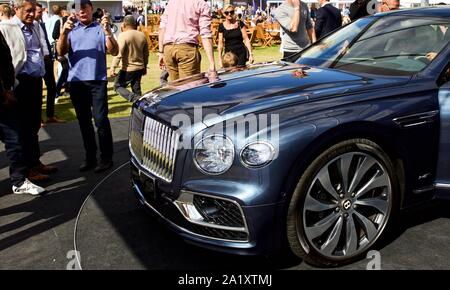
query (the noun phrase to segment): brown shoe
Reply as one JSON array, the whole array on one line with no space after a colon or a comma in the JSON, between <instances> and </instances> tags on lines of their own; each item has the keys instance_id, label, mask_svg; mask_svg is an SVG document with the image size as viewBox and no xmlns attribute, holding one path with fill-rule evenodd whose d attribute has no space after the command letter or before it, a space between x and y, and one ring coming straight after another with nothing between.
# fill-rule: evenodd
<instances>
[{"instance_id":1,"label":"brown shoe","mask_svg":"<svg viewBox=\"0 0 450 290\"><path fill-rule=\"evenodd\" d=\"M64 123L67 121L57 118L55 115L54 117L50 117L47 119L47 123Z\"/></svg>"},{"instance_id":2,"label":"brown shoe","mask_svg":"<svg viewBox=\"0 0 450 290\"><path fill-rule=\"evenodd\" d=\"M36 183L46 181L50 179L50 178L48 175L42 174L35 170L36 169L32 169L29 171L28 178L31 182Z\"/></svg>"},{"instance_id":3,"label":"brown shoe","mask_svg":"<svg viewBox=\"0 0 450 290\"><path fill-rule=\"evenodd\" d=\"M59 171L57 170L59 169L55 166L49 165L45 165L41 163L40 164L34 167L33 169L39 173L46 175L52 173Z\"/></svg>"}]
</instances>

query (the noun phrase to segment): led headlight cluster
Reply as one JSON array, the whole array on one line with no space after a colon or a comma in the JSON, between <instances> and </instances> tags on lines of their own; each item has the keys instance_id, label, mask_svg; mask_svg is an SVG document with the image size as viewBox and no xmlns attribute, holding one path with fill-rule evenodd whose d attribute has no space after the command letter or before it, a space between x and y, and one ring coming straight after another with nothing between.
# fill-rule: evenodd
<instances>
[{"instance_id":1,"label":"led headlight cluster","mask_svg":"<svg viewBox=\"0 0 450 290\"><path fill-rule=\"evenodd\" d=\"M235 151L233 142L225 136L218 134L210 135L197 142L194 149L194 161L197 167L204 173L212 175L218 175L224 173L232 166L235 155ZM250 168L260 168L270 163L275 158L275 148L270 143L263 141L257 141L248 144L240 151L240 159L243 165Z\"/></svg>"},{"instance_id":2,"label":"led headlight cluster","mask_svg":"<svg viewBox=\"0 0 450 290\"><path fill-rule=\"evenodd\" d=\"M194 154L194 160L196 165L199 169L205 173L215 175L220 174L225 172L232 166L235 154L234 146L231 140L225 136L216 134L217 135L211 135L204 138L195 145Z\"/></svg>"}]
</instances>

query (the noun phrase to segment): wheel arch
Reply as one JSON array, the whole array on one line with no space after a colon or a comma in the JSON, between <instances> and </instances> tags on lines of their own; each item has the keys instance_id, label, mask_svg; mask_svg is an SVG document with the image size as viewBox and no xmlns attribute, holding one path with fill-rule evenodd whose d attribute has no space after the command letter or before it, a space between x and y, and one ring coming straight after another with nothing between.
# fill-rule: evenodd
<instances>
[{"instance_id":1,"label":"wheel arch","mask_svg":"<svg viewBox=\"0 0 450 290\"><path fill-rule=\"evenodd\" d=\"M315 138L311 139L307 146L306 146L296 154L294 161L284 182L284 186L282 190L285 195L285 204L289 204L296 185L302 174L311 163L317 157L328 148L338 143L346 140L358 138L367 139L379 145L388 156L393 164L396 176L397 184L399 192L399 205L402 207L405 195L405 187L406 179L403 158L399 147L392 141L395 135L395 131L391 128L376 123L366 122L349 122L320 132Z\"/></svg>"}]
</instances>

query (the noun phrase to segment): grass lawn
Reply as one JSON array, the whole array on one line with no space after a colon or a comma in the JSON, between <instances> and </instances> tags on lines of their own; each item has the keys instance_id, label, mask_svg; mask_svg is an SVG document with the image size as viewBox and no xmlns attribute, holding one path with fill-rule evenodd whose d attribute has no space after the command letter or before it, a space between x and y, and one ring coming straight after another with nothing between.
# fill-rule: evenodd
<instances>
[{"instance_id":1,"label":"grass lawn","mask_svg":"<svg viewBox=\"0 0 450 290\"><path fill-rule=\"evenodd\" d=\"M113 88L113 78L108 78L109 117L111 118L124 117L129 116L131 104L116 93ZM157 64L157 55L151 52L149 61L148 72L142 79L142 93L147 92L156 87L159 86L159 82L160 70ZM69 97L62 96L59 100L58 104L55 105L55 113L58 117L68 121L76 120L76 115ZM257 47L254 48L254 54L255 62L262 62L280 59L282 55L279 50L279 46L274 46L265 48ZM202 71L206 71L208 67L208 62L203 50L202 52ZM44 102L42 115L45 122L46 119L45 114L45 104ZM108 56L107 63L111 64L111 56ZM44 96L46 93L45 88L44 90Z\"/></svg>"}]
</instances>

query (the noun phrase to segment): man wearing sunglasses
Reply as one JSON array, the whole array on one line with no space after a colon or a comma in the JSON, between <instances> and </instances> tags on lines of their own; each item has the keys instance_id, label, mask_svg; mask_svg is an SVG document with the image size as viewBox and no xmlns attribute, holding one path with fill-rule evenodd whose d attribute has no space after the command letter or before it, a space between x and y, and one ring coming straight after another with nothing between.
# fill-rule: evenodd
<instances>
[{"instance_id":1,"label":"man wearing sunglasses","mask_svg":"<svg viewBox=\"0 0 450 290\"><path fill-rule=\"evenodd\" d=\"M285 34L282 42L283 58L289 60L295 54L310 44L316 42L316 37L310 14L307 4L298 0L287 0L279 6L275 12L275 18L280 24Z\"/></svg>"},{"instance_id":2,"label":"man wearing sunglasses","mask_svg":"<svg viewBox=\"0 0 450 290\"><path fill-rule=\"evenodd\" d=\"M200 68L201 56L198 49L200 35L209 63L209 73L213 78L216 74L213 50L211 26L211 15L209 5L203 0L170 0L167 5L164 14L162 15L159 30L159 65L161 69L167 69L170 81L200 73Z\"/></svg>"}]
</instances>

